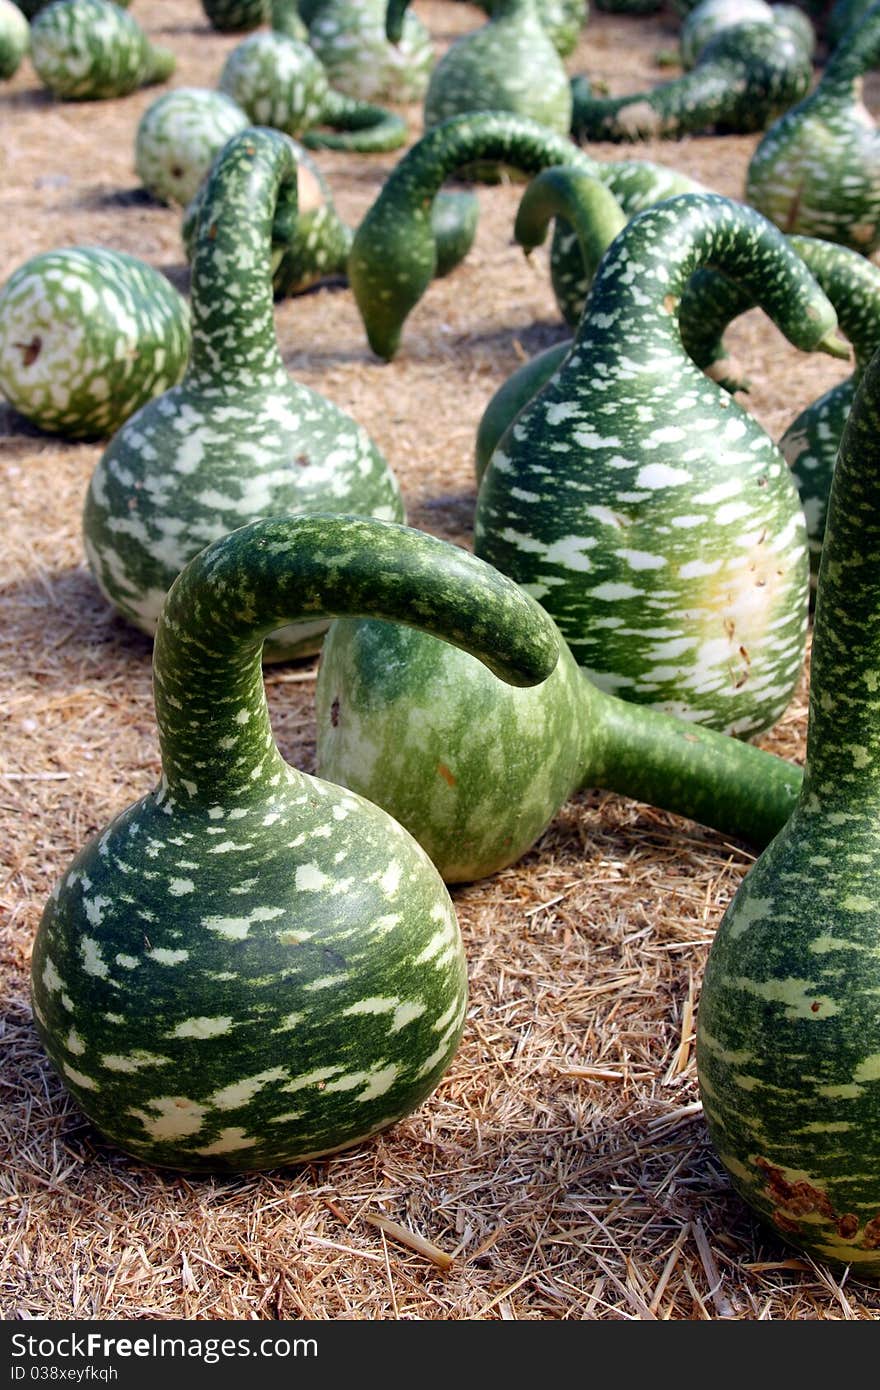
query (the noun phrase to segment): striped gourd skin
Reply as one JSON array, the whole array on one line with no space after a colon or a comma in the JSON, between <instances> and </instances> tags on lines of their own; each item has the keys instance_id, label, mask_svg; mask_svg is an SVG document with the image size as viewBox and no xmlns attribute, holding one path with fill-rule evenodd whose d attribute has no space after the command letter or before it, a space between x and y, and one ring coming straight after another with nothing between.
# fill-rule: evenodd
<instances>
[{"instance_id":1,"label":"striped gourd skin","mask_svg":"<svg viewBox=\"0 0 880 1390\"><path fill-rule=\"evenodd\" d=\"M533 0L503 0L487 24L455 41L433 69L424 102L424 123L427 130L456 115L474 111L505 111L534 120L563 136L570 128L572 106L571 93L565 69L537 14Z\"/></svg>"},{"instance_id":2,"label":"striped gourd skin","mask_svg":"<svg viewBox=\"0 0 880 1390\"><path fill-rule=\"evenodd\" d=\"M812 238L793 236L791 242L835 306L840 328L853 345L856 367L852 375L829 389L797 415L780 438L779 446L793 473L806 519L810 556L811 582L815 585L821 555L829 493L839 444L862 371L880 345L880 268L850 248Z\"/></svg>"},{"instance_id":3,"label":"striped gourd skin","mask_svg":"<svg viewBox=\"0 0 880 1390\"><path fill-rule=\"evenodd\" d=\"M241 107L224 93L211 89L185 87L163 93L145 111L138 124L135 137L135 170L142 183L154 197L165 203L185 206L192 200L210 168L212 161L228 140L251 123Z\"/></svg>"},{"instance_id":4,"label":"striped gourd skin","mask_svg":"<svg viewBox=\"0 0 880 1390\"><path fill-rule=\"evenodd\" d=\"M328 81L322 64L306 43L272 32L261 32L252 35L237 45L225 60L218 87L244 109L253 122L275 128L295 137L320 121L327 101Z\"/></svg>"},{"instance_id":5,"label":"striped gourd skin","mask_svg":"<svg viewBox=\"0 0 880 1390\"><path fill-rule=\"evenodd\" d=\"M517 860L529 849L581 781L583 729L590 719L590 691L566 649L551 677L539 687L515 690L492 679L472 656L415 631L369 620L339 619L331 625L323 645L316 693L317 767L320 774L373 800L410 830L430 856L446 882L464 882L484 877Z\"/></svg>"},{"instance_id":6,"label":"striped gourd skin","mask_svg":"<svg viewBox=\"0 0 880 1390\"><path fill-rule=\"evenodd\" d=\"M29 47L29 27L27 19L20 8L11 0L0 0L0 80L8 79L14 75Z\"/></svg>"},{"instance_id":7,"label":"striped gourd skin","mask_svg":"<svg viewBox=\"0 0 880 1390\"><path fill-rule=\"evenodd\" d=\"M864 374L844 432L834 476L817 594L805 779L800 801L789 823L748 874L722 920L708 960L699 1012L697 1065L710 1136L737 1189L777 1231L819 1259L848 1265L855 1277L880 1277L880 1029L878 1025L878 767L880 760L877 700L880 635L877 577L880 567L880 449L880 364L875 357Z\"/></svg>"},{"instance_id":8,"label":"striped gourd skin","mask_svg":"<svg viewBox=\"0 0 880 1390\"><path fill-rule=\"evenodd\" d=\"M771 125L758 144L749 163L746 184L746 199L784 230L841 243L868 256L880 245L880 139L873 119L861 99L862 74L880 61L880 5L876 5L846 33L833 53L816 88L806 98Z\"/></svg>"},{"instance_id":9,"label":"striped gourd skin","mask_svg":"<svg viewBox=\"0 0 880 1390\"><path fill-rule=\"evenodd\" d=\"M182 573L164 608L154 654L154 686L164 772L158 788L121 815L81 853L52 894L38 931L33 960L33 1006L43 1044L74 1095L106 1137L150 1162L186 1168L263 1168L352 1145L408 1112L430 1091L451 1059L460 1035L466 1004L466 964L451 901L429 859L405 831L370 802L289 768L273 741L261 670L262 637L284 621L352 612L415 623L478 654L505 678L527 684L547 678L558 659L558 638L546 615L513 584L459 549L408 528L325 515L257 521L208 548Z\"/></svg>"},{"instance_id":10,"label":"striped gourd skin","mask_svg":"<svg viewBox=\"0 0 880 1390\"><path fill-rule=\"evenodd\" d=\"M833 308L780 233L752 210L715 195L683 195L638 214L617 237L601 262L572 350L560 370L504 434L482 478L475 517L475 551L525 586L553 615L578 662L602 688L730 733L750 736L771 726L787 706L802 668L807 620L808 569L805 527L794 484L780 451L754 419L693 364L683 349L677 322L678 299L693 270L708 264L745 284L791 340L804 349L826 346L836 324Z\"/></svg>"},{"instance_id":11,"label":"striped gourd skin","mask_svg":"<svg viewBox=\"0 0 880 1390\"><path fill-rule=\"evenodd\" d=\"M169 50L153 46L136 19L110 0L56 0L37 14L31 24L31 60L40 79L57 96L67 99L106 99L125 95L148 83L165 80L174 69L175 61Z\"/></svg>"},{"instance_id":12,"label":"striped gourd skin","mask_svg":"<svg viewBox=\"0 0 880 1390\"><path fill-rule=\"evenodd\" d=\"M405 15L400 41L392 45L385 36L386 0L321 0L309 26L309 42L323 64L333 86L345 94L364 101L387 100L399 103L419 101L424 97L434 62L434 47L429 30L413 12Z\"/></svg>"},{"instance_id":13,"label":"striped gourd skin","mask_svg":"<svg viewBox=\"0 0 880 1390\"><path fill-rule=\"evenodd\" d=\"M808 93L813 69L801 41L788 26L745 21L722 30L704 46L694 67L682 76L641 93L614 98L595 97L583 79L573 79L572 133L577 140L633 141L652 138L673 138L709 131L741 134L761 130Z\"/></svg>"},{"instance_id":14,"label":"striped gourd skin","mask_svg":"<svg viewBox=\"0 0 880 1390\"><path fill-rule=\"evenodd\" d=\"M96 465L84 506L84 543L91 568L106 597L135 625L151 634L166 592L177 573L204 545L260 516L319 511L345 512L398 520L404 513L398 485L385 460L362 427L324 397L289 377L280 358L275 332L269 262L273 216L283 221L296 216L296 167L289 142L278 132L252 127L230 141L210 176L197 237L192 280L193 348L183 382L135 414L112 439ZM319 647L322 623L279 634L266 651L270 659L304 654Z\"/></svg>"},{"instance_id":15,"label":"striped gourd skin","mask_svg":"<svg viewBox=\"0 0 880 1390\"><path fill-rule=\"evenodd\" d=\"M165 277L149 265L124 253L96 247L72 247L41 253L17 268L0 290L0 389L11 405L42 429L73 439L108 436L145 403L173 386L184 374L190 343L190 313L186 302Z\"/></svg>"}]
</instances>

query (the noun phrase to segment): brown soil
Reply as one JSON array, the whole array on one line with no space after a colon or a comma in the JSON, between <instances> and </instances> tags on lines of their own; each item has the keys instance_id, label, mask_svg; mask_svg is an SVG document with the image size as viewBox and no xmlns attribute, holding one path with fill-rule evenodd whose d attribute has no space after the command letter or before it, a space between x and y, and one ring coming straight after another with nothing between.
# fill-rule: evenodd
<instances>
[{"instance_id":1,"label":"brown soil","mask_svg":"<svg viewBox=\"0 0 880 1390\"><path fill-rule=\"evenodd\" d=\"M0 1180L0 1305L4 1318L615 1319L876 1319L880 1290L814 1266L757 1223L735 1195L708 1142L694 1074L694 1016L706 953L721 914L752 860L743 848L695 825L620 798L589 791L571 801L526 860L491 879L453 892L470 962L472 1001L463 1045L439 1089L415 1114L372 1142L322 1162L258 1176L196 1180L147 1168L105 1144L65 1095L34 1036L27 997L28 954L49 889L90 834L154 783L159 765L150 689L150 643L109 613L84 566L80 535L82 497L101 444L65 444L0 406L4 534L2 768L0 773L5 1057L0 1127L8 1158ZM510 240L518 187L484 187L478 240L465 265L430 289L406 325L401 355L388 366L370 354L352 296L341 284L278 304L277 326L288 369L354 414L377 440L402 482L411 524L468 545L474 497L473 434L488 396L522 359L563 336L542 250L528 262ZM140 255L187 289L177 211L156 205L140 190L132 167L135 125L156 90L82 106L51 99L27 63L0 92L0 281L31 254L70 243L96 243ZM730 335L753 383L749 407L775 438L799 409L847 371L846 364L796 353L764 317L753 312ZM593 12L569 68L605 79L613 92L639 89L669 75L653 58L676 43L674 17L632 18ZM134 15L179 57L173 84L213 86L235 38L210 32L197 0L136 0ZM721 193L740 198L754 137L699 138L640 146L632 153L683 169ZM308 770L314 762L314 662L267 675L273 718L283 754ZM354 157L321 155L340 212L354 223L370 205L397 156ZM480 11L448 0L415 0L439 45L483 21ZM803 756L804 691L765 744L797 760ZM453 1258L432 1258L371 1218L384 1216ZM596 146L598 158L620 157L619 147ZM419 109L407 111L417 137Z\"/></svg>"}]
</instances>

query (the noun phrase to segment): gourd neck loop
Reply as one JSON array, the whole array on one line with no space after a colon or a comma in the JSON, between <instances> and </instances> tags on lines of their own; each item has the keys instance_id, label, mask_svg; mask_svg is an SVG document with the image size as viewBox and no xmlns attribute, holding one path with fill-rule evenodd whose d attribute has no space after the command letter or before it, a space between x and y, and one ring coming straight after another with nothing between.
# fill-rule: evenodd
<instances>
[{"instance_id":1,"label":"gourd neck loop","mask_svg":"<svg viewBox=\"0 0 880 1390\"><path fill-rule=\"evenodd\" d=\"M791 234L790 244L807 266L834 306L840 330L852 344L857 370L863 369L880 343L880 268L858 252L847 247L818 238Z\"/></svg>"},{"instance_id":2,"label":"gourd neck loop","mask_svg":"<svg viewBox=\"0 0 880 1390\"><path fill-rule=\"evenodd\" d=\"M834 470L819 570L812 652L804 802L807 808L848 804L855 813L876 815L880 798L880 574L880 354L874 355L864 372L843 431Z\"/></svg>"},{"instance_id":3,"label":"gourd neck loop","mask_svg":"<svg viewBox=\"0 0 880 1390\"><path fill-rule=\"evenodd\" d=\"M369 519L315 514L258 520L209 545L179 575L168 594L157 628L153 667L155 699L165 786L175 802L191 807L256 800L269 796L290 773L273 740L262 676L261 656L264 637L290 623L353 615L402 622L468 650L508 684L539 684L552 672L560 651L557 630L542 608L512 581L468 552L403 525Z\"/></svg>"},{"instance_id":4,"label":"gourd neck loop","mask_svg":"<svg viewBox=\"0 0 880 1390\"><path fill-rule=\"evenodd\" d=\"M585 171L569 166L555 166L539 173L527 187L521 199L514 224L514 237L528 255L545 240L550 222L555 218L567 224L576 235L583 263L584 279L591 283L604 252L618 233L626 224L627 218L616 197L602 181Z\"/></svg>"},{"instance_id":5,"label":"gourd neck loop","mask_svg":"<svg viewBox=\"0 0 880 1390\"><path fill-rule=\"evenodd\" d=\"M608 250L598 270L575 339L576 347L588 342L593 353L599 344L609 358L629 354L633 341L651 339L686 359L678 323L678 305L692 273L708 266L734 279L772 319L793 344L805 351L822 350L836 356L849 357L849 347L835 336L836 320L834 309L783 235L767 218L750 208L718 195L689 193L673 197L636 215ZM668 370L668 360L658 354L655 363L657 370Z\"/></svg>"},{"instance_id":6,"label":"gourd neck loop","mask_svg":"<svg viewBox=\"0 0 880 1390\"><path fill-rule=\"evenodd\" d=\"M189 387L231 385L244 391L287 381L276 337L272 285L273 238L288 239L297 218L297 163L292 148L281 132L252 126L232 138L214 164L198 214L192 261L192 348L186 382Z\"/></svg>"}]
</instances>

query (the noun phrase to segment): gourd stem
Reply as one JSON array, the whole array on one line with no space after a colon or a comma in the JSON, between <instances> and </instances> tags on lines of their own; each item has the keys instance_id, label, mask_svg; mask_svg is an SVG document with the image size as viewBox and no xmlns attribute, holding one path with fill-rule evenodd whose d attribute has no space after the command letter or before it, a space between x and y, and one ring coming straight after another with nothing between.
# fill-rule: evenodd
<instances>
[{"instance_id":1,"label":"gourd stem","mask_svg":"<svg viewBox=\"0 0 880 1390\"><path fill-rule=\"evenodd\" d=\"M385 152L402 146L407 140L407 127L402 117L381 106L348 96L333 89L328 89L321 117L321 126L329 126L329 130L314 128L303 133L301 142L308 148L345 150L357 153Z\"/></svg>"},{"instance_id":2,"label":"gourd stem","mask_svg":"<svg viewBox=\"0 0 880 1390\"><path fill-rule=\"evenodd\" d=\"M859 821L867 817L869 804L880 802L880 586L880 354L876 354L866 368L845 425L835 465L819 571L812 659L804 805L809 810L820 804L861 802L857 812Z\"/></svg>"},{"instance_id":3,"label":"gourd stem","mask_svg":"<svg viewBox=\"0 0 880 1390\"><path fill-rule=\"evenodd\" d=\"M831 53L821 78L819 86L824 93L833 90L848 89L856 79L880 62L880 7L874 5L857 23L849 27Z\"/></svg>"},{"instance_id":4,"label":"gourd stem","mask_svg":"<svg viewBox=\"0 0 880 1390\"><path fill-rule=\"evenodd\" d=\"M601 787L691 819L753 844L766 845L786 822L796 804L803 777L800 767L754 746L714 730L685 721L646 706L638 706L596 689L589 694L594 706L580 787Z\"/></svg>"},{"instance_id":5,"label":"gourd stem","mask_svg":"<svg viewBox=\"0 0 880 1390\"><path fill-rule=\"evenodd\" d=\"M186 567L170 589L157 629L154 657L154 689L165 780L174 798L208 805L249 800L267 780L288 774L273 738L262 678L261 656L264 637L286 624L344 616L362 616L402 622L464 648L511 685L537 685L552 672L559 654L559 634L542 609L512 581L466 551L397 523L318 514L267 519L245 526L207 547Z\"/></svg>"},{"instance_id":6,"label":"gourd stem","mask_svg":"<svg viewBox=\"0 0 880 1390\"><path fill-rule=\"evenodd\" d=\"M514 226L514 237L528 254L544 241L551 221L557 218L568 224L577 236L583 262L584 278L591 283L603 254L616 235L626 224L627 218L614 194L597 178L581 170L565 166L555 166L540 173L530 182L520 202Z\"/></svg>"},{"instance_id":7,"label":"gourd stem","mask_svg":"<svg viewBox=\"0 0 880 1390\"><path fill-rule=\"evenodd\" d=\"M233 380L245 395L259 385L287 379L275 334L271 263L273 228L283 241L280 229L295 226L297 211L297 163L289 142L278 131L252 126L231 139L221 161L216 161L206 187L195 231L192 264L192 352L186 382L200 390L218 389L218 376L223 378L222 389L227 392Z\"/></svg>"}]
</instances>

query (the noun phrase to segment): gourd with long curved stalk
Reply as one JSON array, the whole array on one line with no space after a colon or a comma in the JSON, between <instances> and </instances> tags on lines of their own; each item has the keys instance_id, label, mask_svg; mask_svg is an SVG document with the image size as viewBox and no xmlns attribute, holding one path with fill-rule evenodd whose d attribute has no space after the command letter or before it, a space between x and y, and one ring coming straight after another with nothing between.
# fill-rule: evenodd
<instances>
[{"instance_id":1,"label":"gourd with long curved stalk","mask_svg":"<svg viewBox=\"0 0 880 1390\"><path fill-rule=\"evenodd\" d=\"M149 264L127 254L101 247L73 246L40 253L16 268L0 290L0 391L17 411L42 429L71 440L110 436L140 407L178 382L185 370L190 343L189 306L167 278Z\"/></svg>"},{"instance_id":2,"label":"gourd with long curved stalk","mask_svg":"<svg viewBox=\"0 0 880 1390\"><path fill-rule=\"evenodd\" d=\"M841 243L869 256L880 244L880 134L862 99L863 75L880 61L880 4L876 3L848 29L834 49L814 90L769 127L759 142L749 162L746 181L746 199L787 232L794 232Z\"/></svg>"},{"instance_id":3,"label":"gourd with long curved stalk","mask_svg":"<svg viewBox=\"0 0 880 1390\"><path fill-rule=\"evenodd\" d=\"M153 44L136 19L110 0L54 0L36 14L30 25L30 52L32 64L40 79L56 96L66 99L95 100L124 96L143 86L166 81L173 71L176 59L171 51Z\"/></svg>"},{"instance_id":4,"label":"gourd with long curved stalk","mask_svg":"<svg viewBox=\"0 0 880 1390\"><path fill-rule=\"evenodd\" d=\"M399 33L392 43L386 35L386 0L319 0L309 13L308 41L323 64L333 87L351 97L365 101L417 102L424 98L435 61L434 46L429 29L415 13L409 10L403 15Z\"/></svg>"},{"instance_id":5,"label":"gourd with long curved stalk","mask_svg":"<svg viewBox=\"0 0 880 1390\"><path fill-rule=\"evenodd\" d=\"M813 71L801 38L788 25L745 22L724 28L706 44L692 70L653 89L621 97L597 97L584 77L572 79L573 107L571 130L577 141L633 141L652 138L676 139L696 133L748 133L760 130L807 94Z\"/></svg>"},{"instance_id":6,"label":"gourd with long curved stalk","mask_svg":"<svg viewBox=\"0 0 880 1390\"><path fill-rule=\"evenodd\" d=\"M474 659L429 636L375 621L342 619L332 623L324 643L316 691L317 771L379 804L415 836L447 882L464 882L490 875L523 857L575 790L591 787L617 792L687 816L763 849L790 816L803 774L798 767L746 743L601 691L577 665L564 643L558 665L547 681L530 690L501 688Z\"/></svg>"},{"instance_id":7,"label":"gourd with long curved stalk","mask_svg":"<svg viewBox=\"0 0 880 1390\"><path fill-rule=\"evenodd\" d=\"M177 574L206 543L260 516L333 510L397 521L404 516L399 487L383 456L360 425L323 396L290 378L284 367L275 334L270 262L273 227L296 217L297 170L289 141L277 131L251 127L231 140L212 170L196 235L191 294L193 334L189 364L181 384L138 411L112 439L96 465L86 497L83 526L86 551L94 576L108 599L135 625L152 633L166 593ZM276 635L266 652L274 658L305 654L320 645L321 624Z\"/></svg>"},{"instance_id":8,"label":"gourd with long curved stalk","mask_svg":"<svg viewBox=\"0 0 880 1390\"><path fill-rule=\"evenodd\" d=\"M645 161L624 161L599 164L569 140L554 134L534 121L500 112L484 112L451 118L424 135L402 157L357 228L348 263L348 275L372 350L389 361L399 348L402 326L434 277L437 255L432 223L434 203L443 183L465 165L485 159L530 175L553 165L566 164L602 179L628 213L679 190L684 176ZM583 267L576 239L569 237L566 250L558 247L563 231L557 227L552 255L559 258L553 278L569 298L582 291Z\"/></svg>"},{"instance_id":9,"label":"gourd with long curved stalk","mask_svg":"<svg viewBox=\"0 0 880 1390\"><path fill-rule=\"evenodd\" d=\"M324 66L307 43L274 31L254 33L236 45L223 64L218 87L240 105L254 123L271 126L297 138L310 148L329 148L364 153L394 150L407 141L407 127L402 117L379 106L352 98L331 88Z\"/></svg>"},{"instance_id":10,"label":"gourd with long curved stalk","mask_svg":"<svg viewBox=\"0 0 880 1390\"><path fill-rule=\"evenodd\" d=\"M526 684L544 680L556 664L559 641L545 614L512 583L461 549L404 527L345 516L260 520L212 544L190 563L172 588L160 620L154 655L154 689L163 767L158 786L112 821L76 858L49 899L35 941L32 976L35 1019L46 1050L74 1096L105 1137L145 1161L189 1169L260 1169L303 1160L356 1144L411 1111L434 1088L453 1057L464 1023L467 989L465 959L452 902L429 858L403 828L370 802L288 766L273 740L261 671L262 640L278 626L348 613L410 623L471 651L504 679Z\"/></svg>"},{"instance_id":11,"label":"gourd with long curved stalk","mask_svg":"<svg viewBox=\"0 0 880 1390\"><path fill-rule=\"evenodd\" d=\"M27 19L20 8L10 0L0 0L0 80L11 78L17 71L29 47L29 27Z\"/></svg>"},{"instance_id":12,"label":"gourd with long curved stalk","mask_svg":"<svg viewBox=\"0 0 880 1390\"><path fill-rule=\"evenodd\" d=\"M877 718L877 671L880 648L880 360L875 355L860 381L840 446L833 479L818 586L813 644L805 777L794 815L747 875L720 923L707 963L698 1016L697 1065L704 1110L712 1141L736 1189L777 1232L816 1259L846 1266L854 1277L880 1278L880 1181L878 959L880 735Z\"/></svg>"},{"instance_id":13,"label":"gourd with long curved stalk","mask_svg":"<svg viewBox=\"0 0 880 1390\"><path fill-rule=\"evenodd\" d=\"M479 488L475 520L475 551L526 586L554 615L577 660L603 688L733 734L750 736L770 727L786 708L802 669L807 621L808 572L805 525L793 480L777 446L750 414L694 364L683 348L678 321L679 299L693 272L708 266L742 282L796 347L845 355L833 307L779 230L753 210L717 195L687 195L667 200L633 217L608 249L597 272L571 353L551 381L519 415L494 451Z\"/></svg>"},{"instance_id":14,"label":"gourd with long curved stalk","mask_svg":"<svg viewBox=\"0 0 880 1390\"><path fill-rule=\"evenodd\" d=\"M569 130L571 118L571 92L563 64L538 15L535 0L498 0L486 25L461 36L444 53L431 74L424 104L424 122L426 130L462 113L486 111L504 111L531 119L562 135ZM388 0L387 31L391 38L400 32L401 19L409 0ZM491 173L491 166L482 166L484 175Z\"/></svg>"}]
</instances>

